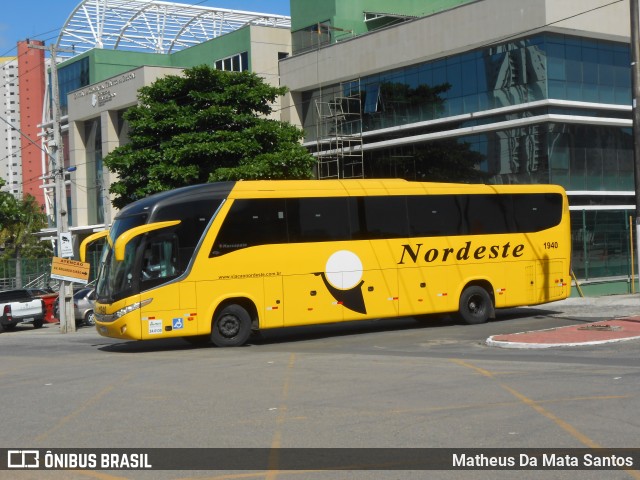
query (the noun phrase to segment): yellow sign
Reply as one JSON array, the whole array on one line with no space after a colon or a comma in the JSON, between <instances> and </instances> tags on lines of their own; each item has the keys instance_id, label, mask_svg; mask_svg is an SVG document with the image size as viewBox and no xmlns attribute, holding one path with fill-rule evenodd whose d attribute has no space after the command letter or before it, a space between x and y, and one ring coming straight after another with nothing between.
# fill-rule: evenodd
<instances>
[{"instance_id":1,"label":"yellow sign","mask_svg":"<svg viewBox=\"0 0 640 480\"><path fill-rule=\"evenodd\" d=\"M90 265L89 263L68 259L67 258L53 257L51 274L51 278L67 281L86 284L88 282Z\"/></svg>"}]
</instances>

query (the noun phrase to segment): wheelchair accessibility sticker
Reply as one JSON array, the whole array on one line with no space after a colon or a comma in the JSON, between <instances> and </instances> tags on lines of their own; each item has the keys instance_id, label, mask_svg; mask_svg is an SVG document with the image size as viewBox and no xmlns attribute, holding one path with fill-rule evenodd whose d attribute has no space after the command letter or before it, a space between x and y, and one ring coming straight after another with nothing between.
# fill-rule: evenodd
<instances>
[{"instance_id":1,"label":"wheelchair accessibility sticker","mask_svg":"<svg viewBox=\"0 0 640 480\"><path fill-rule=\"evenodd\" d=\"M172 329L175 330L183 329L184 327L184 320L181 318L174 318L172 321Z\"/></svg>"}]
</instances>

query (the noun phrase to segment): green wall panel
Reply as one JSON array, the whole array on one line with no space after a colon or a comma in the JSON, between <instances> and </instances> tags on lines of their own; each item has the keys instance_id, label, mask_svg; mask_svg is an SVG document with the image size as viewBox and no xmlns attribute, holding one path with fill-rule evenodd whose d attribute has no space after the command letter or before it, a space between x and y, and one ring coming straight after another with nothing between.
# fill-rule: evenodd
<instances>
[{"instance_id":1,"label":"green wall panel","mask_svg":"<svg viewBox=\"0 0 640 480\"><path fill-rule=\"evenodd\" d=\"M216 60L222 59L245 51L250 53L251 37L251 28L247 26L230 33L221 36L217 38L189 48L175 53L171 55L172 62L172 66L186 68L203 64L213 65Z\"/></svg>"},{"instance_id":2,"label":"green wall panel","mask_svg":"<svg viewBox=\"0 0 640 480\"><path fill-rule=\"evenodd\" d=\"M90 66L90 84L98 83L106 79L139 67L144 65L155 66L171 66L171 59L169 55L113 50L93 49L60 64L59 69L77 62L84 58L88 57Z\"/></svg>"},{"instance_id":3,"label":"green wall panel","mask_svg":"<svg viewBox=\"0 0 640 480\"><path fill-rule=\"evenodd\" d=\"M479 0L372 0L330 0L310 2L309 0L291 0L292 32L329 19L334 27L352 30L357 34L365 33L369 28L365 25L363 11L372 12L407 15L421 17L464 4Z\"/></svg>"},{"instance_id":4,"label":"green wall panel","mask_svg":"<svg viewBox=\"0 0 640 480\"><path fill-rule=\"evenodd\" d=\"M336 5L340 0L330 1L291 0L290 4L291 16L291 27L292 31L307 27L315 23L321 22L329 19L332 20L336 14ZM349 3L360 4L362 0L350 0ZM346 1L342 0L343 4Z\"/></svg>"}]
</instances>

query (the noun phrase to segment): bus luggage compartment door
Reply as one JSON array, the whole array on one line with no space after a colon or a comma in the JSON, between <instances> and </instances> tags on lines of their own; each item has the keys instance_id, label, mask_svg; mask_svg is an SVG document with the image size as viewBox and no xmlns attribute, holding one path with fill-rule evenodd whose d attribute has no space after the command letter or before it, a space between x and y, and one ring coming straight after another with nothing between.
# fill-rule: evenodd
<instances>
[{"instance_id":1,"label":"bus luggage compartment door","mask_svg":"<svg viewBox=\"0 0 640 480\"><path fill-rule=\"evenodd\" d=\"M322 274L313 273L305 274L288 275L283 278L285 301L284 322L285 326L307 325L338 322L344 320L344 308L339 300L333 297L325 284L326 279L322 279Z\"/></svg>"},{"instance_id":2,"label":"bus luggage compartment door","mask_svg":"<svg viewBox=\"0 0 640 480\"><path fill-rule=\"evenodd\" d=\"M269 328L282 327L284 323L283 281L281 275L264 277L263 283L264 287L264 311L260 321L260 328Z\"/></svg>"},{"instance_id":3,"label":"bus luggage compartment door","mask_svg":"<svg viewBox=\"0 0 640 480\"><path fill-rule=\"evenodd\" d=\"M526 275L530 300L533 303L542 303L557 299L565 298L567 285L570 285L570 280L564 272L564 262L559 260L536 262L535 266L530 266L526 268Z\"/></svg>"}]
</instances>

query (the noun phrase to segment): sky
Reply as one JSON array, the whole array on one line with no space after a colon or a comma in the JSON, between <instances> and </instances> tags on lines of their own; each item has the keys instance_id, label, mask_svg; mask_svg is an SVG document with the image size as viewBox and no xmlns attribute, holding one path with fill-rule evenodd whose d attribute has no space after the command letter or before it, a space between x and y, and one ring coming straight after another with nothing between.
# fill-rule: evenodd
<instances>
[{"instance_id":1,"label":"sky","mask_svg":"<svg viewBox=\"0 0 640 480\"><path fill-rule=\"evenodd\" d=\"M16 43L26 38L44 40L46 45L53 43L57 37L60 29L74 9L80 4L82 0L35 0L9 1L3 0L0 12L0 56L16 56ZM204 6L284 15L290 15L289 0L171 0L177 3L181 3Z\"/></svg>"}]
</instances>

